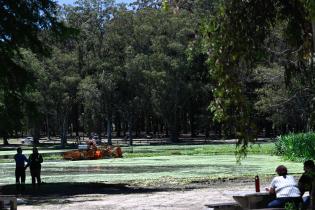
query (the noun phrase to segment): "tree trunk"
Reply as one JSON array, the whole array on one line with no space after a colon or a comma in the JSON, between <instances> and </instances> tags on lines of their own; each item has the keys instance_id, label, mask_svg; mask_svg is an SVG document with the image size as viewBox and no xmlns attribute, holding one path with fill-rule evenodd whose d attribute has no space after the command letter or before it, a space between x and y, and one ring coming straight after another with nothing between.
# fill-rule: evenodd
<instances>
[{"instance_id":1,"label":"tree trunk","mask_svg":"<svg viewBox=\"0 0 315 210\"><path fill-rule=\"evenodd\" d=\"M131 146L133 145L133 141L132 130L132 118L130 115L128 118L128 138L129 142L128 140L128 145Z\"/></svg>"},{"instance_id":2,"label":"tree trunk","mask_svg":"<svg viewBox=\"0 0 315 210\"><path fill-rule=\"evenodd\" d=\"M187 112L185 111L184 110L182 122L183 124L183 133L186 134L188 133L188 129L189 125L187 117Z\"/></svg>"},{"instance_id":3,"label":"tree trunk","mask_svg":"<svg viewBox=\"0 0 315 210\"><path fill-rule=\"evenodd\" d=\"M34 143L35 145L39 144L40 133L40 129L38 124L36 121L35 126L33 130L35 132L33 133Z\"/></svg>"},{"instance_id":4,"label":"tree trunk","mask_svg":"<svg viewBox=\"0 0 315 210\"><path fill-rule=\"evenodd\" d=\"M194 113L191 109L191 112L189 114L190 127L191 137L196 137L196 133L195 122L195 118Z\"/></svg>"},{"instance_id":5,"label":"tree trunk","mask_svg":"<svg viewBox=\"0 0 315 210\"><path fill-rule=\"evenodd\" d=\"M107 121L107 130L108 144L111 145L112 145L112 117L110 116L108 116Z\"/></svg>"},{"instance_id":6,"label":"tree trunk","mask_svg":"<svg viewBox=\"0 0 315 210\"><path fill-rule=\"evenodd\" d=\"M145 119L145 132L146 134L150 134L152 131L152 123L151 125L152 122L150 118L150 115L146 115L144 119Z\"/></svg>"},{"instance_id":7,"label":"tree trunk","mask_svg":"<svg viewBox=\"0 0 315 210\"><path fill-rule=\"evenodd\" d=\"M8 135L5 131L3 134L3 144L5 145L9 145L8 139Z\"/></svg>"},{"instance_id":8,"label":"tree trunk","mask_svg":"<svg viewBox=\"0 0 315 210\"><path fill-rule=\"evenodd\" d=\"M116 113L115 124L116 137L121 137L121 122L120 117L118 113Z\"/></svg>"},{"instance_id":9,"label":"tree trunk","mask_svg":"<svg viewBox=\"0 0 315 210\"><path fill-rule=\"evenodd\" d=\"M210 125L206 124L204 132L205 132L205 139L208 139L210 135L210 131L209 126Z\"/></svg>"},{"instance_id":10,"label":"tree trunk","mask_svg":"<svg viewBox=\"0 0 315 210\"><path fill-rule=\"evenodd\" d=\"M177 115L175 111L173 117L172 122L169 123L170 138L171 142L175 143L178 142L178 137L177 122Z\"/></svg>"},{"instance_id":11,"label":"tree trunk","mask_svg":"<svg viewBox=\"0 0 315 210\"><path fill-rule=\"evenodd\" d=\"M312 21L312 26L313 40L313 54L315 54L315 18L313 18Z\"/></svg>"},{"instance_id":12,"label":"tree trunk","mask_svg":"<svg viewBox=\"0 0 315 210\"><path fill-rule=\"evenodd\" d=\"M61 131L61 147L64 148L65 148L65 147L67 143L67 127L66 118L64 118L62 122Z\"/></svg>"},{"instance_id":13,"label":"tree trunk","mask_svg":"<svg viewBox=\"0 0 315 210\"><path fill-rule=\"evenodd\" d=\"M50 140L50 130L49 125L50 127L49 121L49 117L47 113L46 114L46 131L47 139Z\"/></svg>"},{"instance_id":14,"label":"tree trunk","mask_svg":"<svg viewBox=\"0 0 315 210\"><path fill-rule=\"evenodd\" d=\"M171 142L175 142L174 143L178 142L178 126L177 122L178 124L177 116L178 118L177 113L178 113L177 110L177 106L175 106L173 115L171 120L169 124L171 126L169 127L170 133L170 138Z\"/></svg>"}]
</instances>

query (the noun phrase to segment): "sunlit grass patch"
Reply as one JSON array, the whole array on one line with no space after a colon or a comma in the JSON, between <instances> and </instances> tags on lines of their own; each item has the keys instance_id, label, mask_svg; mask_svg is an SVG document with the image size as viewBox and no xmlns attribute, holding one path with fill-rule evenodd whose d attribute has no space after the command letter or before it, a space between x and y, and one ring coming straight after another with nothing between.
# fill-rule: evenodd
<instances>
[{"instance_id":1,"label":"sunlit grass patch","mask_svg":"<svg viewBox=\"0 0 315 210\"><path fill-rule=\"evenodd\" d=\"M221 144L219 145L178 145L156 146L140 146L128 148L123 148L124 153L124 157L146 157L176 155L204 155L227 154L235 154L236 144ZM275 147L273 143L269 143L267 144L254 144L249 146L248 150L248 154L275 154Z\"/></svg>"},{"instance_id":2,"label":"sunlit grass patch","mask_svg":"<svg viewBox=\"0 0 315 210\"><path fill-rule=\"evenodd\" d=\"M229 155L179 155L148 157L125 158L93 160L75 161L44 161L42 169L42 175L43 181L48 183L67 182L94 182L117 183L127 183L135 181L143 182L163 180L166 177L170 177L173 179L181 179L192 180L197 178L214 179L226 177L234 177L253 176L257 174L262 175L274 175L274 171L277 165L283 164L287 166L290 173L302 173L302 163L298 163L281 160L278 156L264 155L249 155L246 159L242 160L241 164L236 163L235 155L231 154ZM11 163L2 163L0 166L0 184L7 184L14 183L14 169L15 165L12 161ZM26 182L30 182L29 175Z\"/></svg>"}]
</instances>

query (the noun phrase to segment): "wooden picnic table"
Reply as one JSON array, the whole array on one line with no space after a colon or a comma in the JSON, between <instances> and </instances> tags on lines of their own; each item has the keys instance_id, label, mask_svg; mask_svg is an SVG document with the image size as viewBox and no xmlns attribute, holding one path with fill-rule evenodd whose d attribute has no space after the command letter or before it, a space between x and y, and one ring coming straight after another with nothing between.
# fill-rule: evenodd
<instances>
[{"instance_id":1,"label":"wooden picnic table","mask_svg":"<svg viewBox=\"0 0 315 210\"><path fill-rule=\"evenodd\" d=\"M275 199L275 195L270 195L269 192L240 192L232 195L233 199L243 208L241 209L259 209L266 208L268 203L274 199Z\"/></svg>"}]
</instances>

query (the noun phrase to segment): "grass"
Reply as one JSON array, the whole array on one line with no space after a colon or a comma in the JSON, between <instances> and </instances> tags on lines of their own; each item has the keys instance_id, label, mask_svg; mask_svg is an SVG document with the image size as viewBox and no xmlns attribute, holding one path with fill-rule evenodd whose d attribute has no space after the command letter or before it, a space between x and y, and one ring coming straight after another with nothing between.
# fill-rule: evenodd
<instances>
[{"instance_id":1,"label":"grass","mask_svg":"<svg viewBox=\"0 0 315 210\"><path fill-rule=\"evenodd\" d=\"M302 164L286 161L282 161L278 156L262 155L250 155L238 165L234 155L195 155L191 156L183 155L173 155L171 156L110 159L76 161L45 161L43 164L42 176L44 182L50 183L67 182L97 182L114 183L145 182L157 180L174 179L184 179L188 180L203 179L214 179L228 177L234 177L253 176L257 174L262 175L269 175L274 174L274 170L277 165L283 164L287 166L290 173L302 173ZM0 184L14 184L14 162L10 163L2 163L0 166ZM28 178L27 182L31 181Z\"/></svg>"},{"instance_id":2,"label":"grass","mask_svg":"<svg viewBox=\"0 0 315 210\"><path fill-rule=\"evenodd\" d=\"M49 149L47 150L40 150L40 152L45 160L62 160L63 158L63 152L68 151L70 150L68 149L57 149L51 150L53 149ZM13 151L12 149L10 150L0 151L0 163L5 163L10 162L12 161L15 154L16 154L16 150L14 149ZM25 149L24 148L23 153L27 157L32 153L32 149Z\"/></svg>"},{"instance_id":3,"label":"grass","mask_svg":"<svg viewBox=\"0 0 315 210\"><path fill-rule=\"evenodd\" d=\"M283 164L288 167L290 173L302 173L302 164L283 160L279 157L274 155L274 144L269 143L267 144L256 144L249 147L248 157L239 164L236 162L235 151L235 145L231 144L217 145L180 145L146 146L123 147L124 154L124 158L93 160L71 161L62 160L61 154L66 150L39 150L44 156L44 162L42 166L42 180L47 183L76 182L129 183L172 183L181 182L188 183L197 180L205 180L223 178L227 178L244 177L248 176L252 177L258 174L262 176L269 176L274 174L274 170L278 165ZM13 159L0 159L0 185L9 184L14 184L14 173L15 165ZM0 151L0 157L9 157L15 155L15 149L10 151ZM23 152L28 155L31 150L27 150ZM27 182L31 182L28 177Z\"/></svg>"},{"instance_id":4,"label":"grass","mask_svg":"<svg viewBox=\"0 0 315 210\"><path fill-rule=\"evenodd\" d=\"M235 144L221 144L219 145L173 145L151 146L142 146L126 147L122 147L124 154L124 158L147 157L167 156L176 155L204 155L227 154L234 154L235 150ZM269 143L267 144L255 144L249 146L248 154L274 154L274 144ZM69 149L45 149L39 148L40 152L43 156L45 160L62 160L63 158L62 154L66 151L69 151ZM17 154L15 149L8 150L0 151L0 161L4 159L13 159L14 154ZM32 153L31 148L27 148L23 150L23 154L28 155ZM7 162L6 160L3 162Z\"/></svg>"},{"instance_id":5,"label":"grass","mask_svg":"<svg viewBox=\"0 0 315 210\"><path fill-rule=\"evenodd\" d=\"M205 155L228 154L234 154L236 145L232 144L222 144L220 145L181 145L153 146L139 146L131 148L127 148L123 149L124 151L124 157L130 158L139 157L153 157L158 156L181 155ZM269 143L267 144L255 144L249 146L248 154L274 154L275 148L274 143Z\"/></svg>"}]
</instances>

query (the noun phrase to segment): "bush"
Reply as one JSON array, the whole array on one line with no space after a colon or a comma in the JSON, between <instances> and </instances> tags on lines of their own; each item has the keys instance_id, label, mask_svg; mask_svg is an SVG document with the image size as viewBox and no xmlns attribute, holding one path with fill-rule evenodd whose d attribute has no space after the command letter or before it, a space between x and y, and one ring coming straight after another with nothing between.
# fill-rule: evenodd
<instances>
[{"instance_id":1,"label":"bush","mask_svg":"<svg viewBox=\"0 0 315 210\"><path fill-rule=\"evenodd\" d=\"M292 160L299 160L314 159L315 157L315 133L311 132L308 133L290 134L282 136L277 137L276 147L276 151L277 155L279 155L283 156L287 159Z\"/></svg>"}]
</instances>

